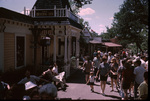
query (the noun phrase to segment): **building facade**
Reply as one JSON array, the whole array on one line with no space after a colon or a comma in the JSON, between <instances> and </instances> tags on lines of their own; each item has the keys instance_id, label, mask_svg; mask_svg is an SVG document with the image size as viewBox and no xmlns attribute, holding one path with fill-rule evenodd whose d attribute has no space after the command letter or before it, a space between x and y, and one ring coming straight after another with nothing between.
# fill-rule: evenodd
<instances>
[{"instance_id":1,"label":"building facade","mask_svg":"<svg viewBox=\"0 0 150 101\"><path fill-rule=\"evenodd\" d=\"M15 69L16 69L27 66L28 65L34 65L36 69L39 66L44 65L48 63L48 65L53 63L54 62L58 63L59 61L61 64L59 68L64 68L62 69L66 71L66 76L70 76L71 66L71 57L74 56L76 57L76 67L78 66L79 62L79 43L80 33L82 29L81 25L79 23L79 17L73 14L70 8L69 2L66 0L37 0L34 5L32 9L29 11L24 8L24 14L21 14L4 8L0 8L1 15L0 16L0 68L2 71L6 71L10 69L10 68Z\"/></svg>"}]
</instances>

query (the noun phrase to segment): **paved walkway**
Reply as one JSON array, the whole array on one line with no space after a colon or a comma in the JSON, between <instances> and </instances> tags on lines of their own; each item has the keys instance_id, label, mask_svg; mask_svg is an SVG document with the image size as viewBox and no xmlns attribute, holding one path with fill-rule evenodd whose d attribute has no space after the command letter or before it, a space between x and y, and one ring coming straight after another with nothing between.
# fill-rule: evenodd
<instances>
[{"instance_id":1,"label":"paved walkway","mask_svg":"<svg viewBox=\"0 0 150 101\"><path fill-rule=\"evenodd\" d=\"M67 79L67 83L69 86L66 91L61 91L63 90L58 91L58 97L59 99L63 99L67 100L65 99L80 100L119 100L121 99L119 94L117 90L116 91L115 87L113 92L109 92L111 91L110 82L110 78L109 76L107 82L105 92L106 95L104 97L100 92L101 88L100 87L100 82L95 82L94 88L94 92L91 92L90 87L90 86L85 84L85 78L84 74L81 69L78 69L71 77Z\"/></svg>"}]
</instances>

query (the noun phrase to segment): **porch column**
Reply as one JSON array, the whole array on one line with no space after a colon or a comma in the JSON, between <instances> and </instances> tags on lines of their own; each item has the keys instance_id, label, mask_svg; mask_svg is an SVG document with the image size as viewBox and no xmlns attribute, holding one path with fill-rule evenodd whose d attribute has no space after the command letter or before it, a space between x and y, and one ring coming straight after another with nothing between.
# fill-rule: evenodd
<instances>
[{"instance_id":1,"label":"porch column","mask_svg":"<svg viewBox=\"0 0 150 101\"><path fill-rule=\"evenodd\" d=\"M53 62L56 62L56 35L54 35L54 44L53 48L54 46L53 58Z\"/></svg>"},{"instance_id":2,"label":"porch column","mask_svg":"<svg viewBox=\"0 0 150 101\"><path fill-rule=\"evenodd\" d=\"M78 42L79 38L80 37L76 37L76 60L77 58L76 63L76 68L78 68L79 64L79 40Z\"/></svg>"},{"instance_id":3,"label":"porch column","mask_svg":"<svg viewBox=\"0 0 150 101\"><path fill-rule=\"evenodd\" d=\"M70 62L71 49L71 37L69 35L68 40L68 61Z\"/></svg>"},{"instance_id":4,"label":"porch column","mask_svg":"<svg viewBox=\"0 0 150 101\"><path fill-rule=\"evenodd\" d=\"M71 37L69 35L68 40L68 60L69 62L67 70L67 77L70 76L70 69L71 57L70 59L71 51Z\"/></svg>"},{"instance_id":5,"label":"porch column","mask_svg":"<svg viewBox=\"0 0 150 101\"><path fill-rule=\"evenodd\" d=\"M4 72L4 30L5 28L4 23L6 23L2 20L0 20L0 71Z\"/></svg>"},{"instance_id":6,"label":"porch column","mask_svg":"<svg viewBox=\"0 0 150 101\"><path fill-rule=\"evenodd\" d=\"M65 48L64 59L64 63L67 63L67 35L65 35Z\"/></svg>"}]
</instances>

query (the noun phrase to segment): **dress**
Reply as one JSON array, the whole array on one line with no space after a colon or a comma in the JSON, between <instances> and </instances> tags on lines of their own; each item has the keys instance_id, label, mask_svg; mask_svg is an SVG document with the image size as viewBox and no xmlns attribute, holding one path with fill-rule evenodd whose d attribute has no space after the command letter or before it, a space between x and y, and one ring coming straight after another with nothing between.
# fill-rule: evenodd
<instances>
[{"instance_id":1,"label":"dress","mask_svg":"<svg viewBox=\"0 0 150 101\"><path fill-rule=\"evenodd\" d=\"M124 69L122 73L122 77L123 79L122 84L122 88L125 89L129 89L130 86L132 81L132 77L135 76L133 74L133 70L129 68L130 69Z\"/></svg>"}]
</instances>

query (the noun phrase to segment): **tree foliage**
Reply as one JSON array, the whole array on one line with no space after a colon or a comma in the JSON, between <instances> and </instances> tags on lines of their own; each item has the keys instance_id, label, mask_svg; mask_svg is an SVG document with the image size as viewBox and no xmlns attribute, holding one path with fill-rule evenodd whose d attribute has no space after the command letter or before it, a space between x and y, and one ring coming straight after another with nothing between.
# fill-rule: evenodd
<instances>
[{"instance_id":1,"label":"tree foliage","mask_svg":"<svg viewBox=\"0 0 150 101\"><path fill-rule=\"evenodd\" d=\"M73 13L76 14L79 12L79 8L82 8L84 5L91 4L93 0L69 0Z\"/></svg>"},{"instance_id":2,"label":"tree foliage","mask_svg":"<svg viewBox=\"0 0 150 101\"><path fill-rule=\"evenodd\" d=\"M125 0L123 4L120 7L120 11L114 14L114 19L111 28L107 28L107 30L109 37L112 37L117 36L120 40L125 46L128 44L132 43L136 43L136 45L142 52L142 44L146 44L146 42L145 38L148 39L147 35L148 31L148 0Z\"/></svg>"}]
</instances>

